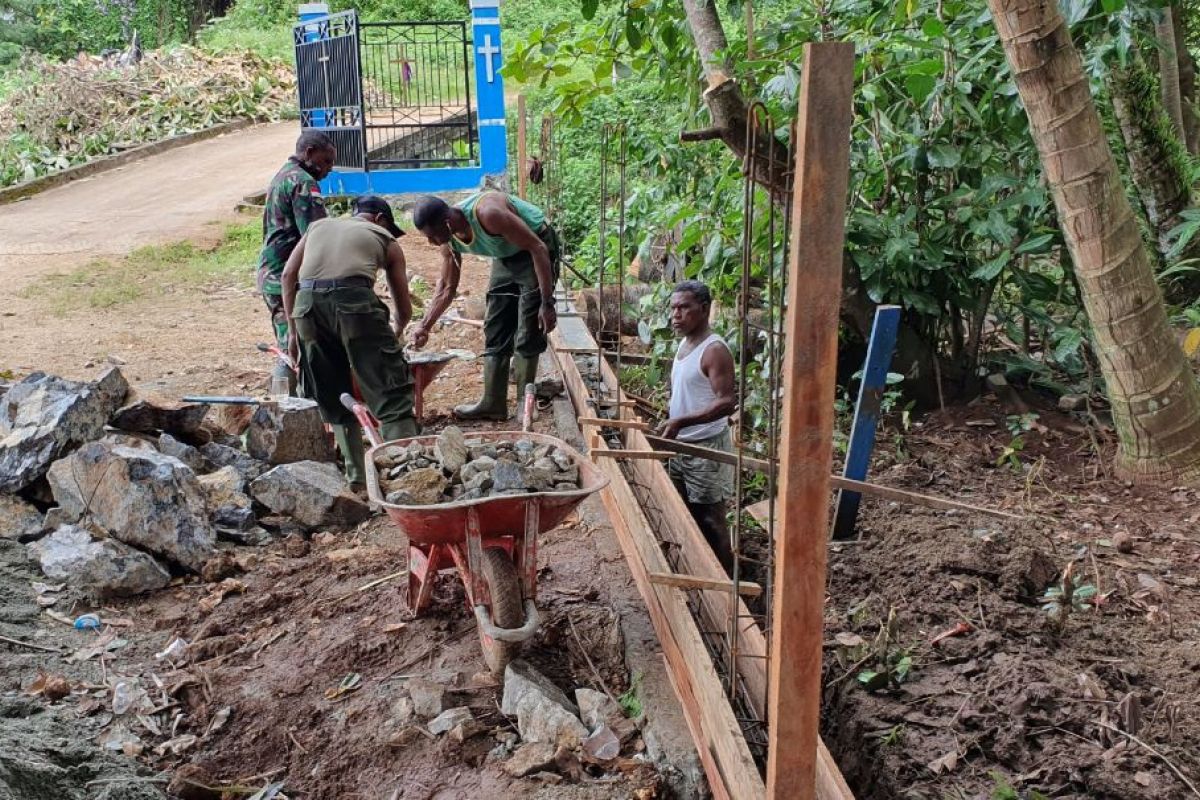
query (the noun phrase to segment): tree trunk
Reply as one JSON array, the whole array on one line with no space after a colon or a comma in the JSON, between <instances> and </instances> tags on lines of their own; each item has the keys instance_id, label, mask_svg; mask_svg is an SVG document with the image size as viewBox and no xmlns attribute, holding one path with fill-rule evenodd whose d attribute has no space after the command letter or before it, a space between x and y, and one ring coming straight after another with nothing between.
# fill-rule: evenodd
<instances>
[{"instance_id":1,"label":"tree trunk","mask_svg":"<svg viewBox=\"0 0 1200 800\"><path fill-rule=\"evenodd\" d=\"M723 56L728 49L728 42L714 0L683 0L687 21L701 59L707 86L703 96L711 117L713 131L739 158L746 159L749 146L747 139L748 105ZM779 198L785 198L790 191L790 155L787 147L776 139L773 132L760 129L756 137L758 144L751 163L755 179Z\"/></svg>"},{"instance_id":2,"label":"tree trunk","mask_svg":"<svg viewBox=\"0 0 1200 800\"><path fill-rule=\"evenodd\" d=\"M1116 468L1122 476L1145 481L1200 482L1200 388L1167 322L1164 305L1131 205L1124 192L1078 55L1055 0L989 0L989 5L1037 145L1092 328L1095 348L1108 391L1119 441Z\"/></svg>"},{"instance_id":3,"label":"tree trunk","mask_svg":"<svg viewBox=\"0 0 1200 800\"><path fill-rule=\"evenodd\" d=\"M1163 106L1178 138L1182 142L1186 141L1186 134L1183 119L1179 67L1179 58L1176 45L1174 18L1171 5L1162 8L1161 14L1155 25L1155 34L1158 41L1158 48L1160 68L1160 88Z\"/></svg>"},{"instance_id":4,"label":"tree trunk","mask_svg":"<svg viewBox=\"0 0 1200 800\"><path fill-rule=\"evenodd\" d=\"M1196 95L1196 65L1188 46L1187 29L1185 25L1186 9L1183 5L1176 4L1173 11L1174 35L1178 60L1179 83L1183 122L1187 149L1190 154L1194 155L1200 152L1200 119L1195 111Z\"/></svg>"},{"instance_id":5,"label":"tree trunk","mask_svg":"<svg viewBox=\"0 0 1200 800\"><path fill-rule=\"evenodd\" d=\"M1164 264L1172 243L1171 231L1182 222L1181 213L1191 205L1187 158L1153 92L1153 79L1141 58L1135 54L1127 67L1112 68L1110 84L1114 112L1123 140L1131 178L1144 208L1157 244L1157 250ZM1200 279L1184 277L1166 289L1170 301L1180 304L1190 303L1200 295ZM1200 257L1200 237L1187 252L1180 256L1184 259Z\"/></svg>"}]
</instances>

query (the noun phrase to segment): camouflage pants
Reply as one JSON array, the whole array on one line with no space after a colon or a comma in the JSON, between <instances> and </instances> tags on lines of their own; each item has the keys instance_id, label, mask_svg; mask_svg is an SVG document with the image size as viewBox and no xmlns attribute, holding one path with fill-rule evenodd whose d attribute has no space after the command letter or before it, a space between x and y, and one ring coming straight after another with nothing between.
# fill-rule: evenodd
<instances>
[{"instance_id":1,"label":"camouflage pants","mask_svg":"<svg viewBox=\"0 0 1200 800\"><path fill-rule=\"evenodd\" d=\"M683 489L682 493L688 503L706 505L724 502L731 496L734 479L734 466L699 457L680 454L670 459L668 463L669 476L675 484ZM687 443L725 452L733 452L731 431L727 428L715 436Z\"/></svg>"},{"instance_id":2,"label":"camouflage pants","mask_svg":"<svg viewBox=\"0 0 1200 800\"><path fill-rule=\"evenodd\" d=\"M287 352L288 346L288 326L286 312L284 307L280 280L280 276L260 266L257 275L257 283L258 289L271 316L272 327L276 344L283 352Z\"/></svg>"}]
</instances>

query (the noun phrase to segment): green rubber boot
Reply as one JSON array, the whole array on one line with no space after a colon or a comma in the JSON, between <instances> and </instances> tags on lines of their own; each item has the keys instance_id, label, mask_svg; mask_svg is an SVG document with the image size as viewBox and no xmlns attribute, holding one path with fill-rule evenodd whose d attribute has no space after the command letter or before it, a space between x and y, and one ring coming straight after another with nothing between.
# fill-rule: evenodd
<instances>
[{"instance_id":1,"label":"green rubber boot","mask_svg":"<svg viewBox=\"0 0 1200 800\"><path fill-rule=\"evenodd\" d=\"M483 395L479 402L473 405L455 406L454 415L459 420L493 420L504 421L508 419L507 396L510 361L508 357L491 356L484 359L483 380Z\"/></svg>"},{"instance_id":2,"label":"green rubber boot","mask_svg":"<svg viewBox=\"0 0 1200 800\"><path fill-rule=\"evenodd\" d=\"M520 355L515 355L512 362L512 370L514 374L518 407L524 402L525 389L528 384L535 383L537 375L539 360L538 356L529 357Z\"/></svg>"},{"instance_id":3,"label":"green rubber boot","mask_svg":"<svg viewBox=\"0 0 1200 800\"><path fill-rule=\"evenodd\" d=\"M409 438L419 436L421 432L420 427L412 416L395 422L381 423L381 436L386 441L390 441Z\"/></svg>"},{"instance_id":4,"label":"green rubber boot","mask_svg":"<svg viewBox=\"0 0 1200 800\"><path fill-rule=\"evenodd\" d=\"M347 480L353 486L365 486L366 481L365 460L365 451L361 428L358 424L342 425L331 425L337 446L343 457Z\"/></svg>"}]
</instances>

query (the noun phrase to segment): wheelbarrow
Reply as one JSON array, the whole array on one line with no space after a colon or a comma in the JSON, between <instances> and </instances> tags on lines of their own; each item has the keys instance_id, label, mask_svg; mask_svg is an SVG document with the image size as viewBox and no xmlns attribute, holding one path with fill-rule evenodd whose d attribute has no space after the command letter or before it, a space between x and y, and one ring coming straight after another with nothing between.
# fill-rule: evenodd
<instances>
[{"instance_id":1,"label":"wheelbarrow","mask_svg":"<svg viewBox=\"0 0 1200 800\"><path fill-rule=\"evenodd\" d=\"M375 464L375 454L386 446L435 443L437 436L426 436L383 442L368 409L349 395L342 395L342 402L358 418L372 446L366 454L367 488L371 502L383 508L396 526L407 536L409 545L407 599L408 608L417 616L429 607L436 578L441 572L456 569L466 591L467 604L476 621L485 664L498 676L517 653L522 643L535 633L540 623L536 602L538 535L559 525L586 497L608 485L609 480L598 468L563 441L547 435L516 431L472 432L467 437L485 444L529 438L537 445L551 444L579 466L580 488L576 491L527 493L427 505L402 505L385 502Z\"/></svg>"}]
</instances>

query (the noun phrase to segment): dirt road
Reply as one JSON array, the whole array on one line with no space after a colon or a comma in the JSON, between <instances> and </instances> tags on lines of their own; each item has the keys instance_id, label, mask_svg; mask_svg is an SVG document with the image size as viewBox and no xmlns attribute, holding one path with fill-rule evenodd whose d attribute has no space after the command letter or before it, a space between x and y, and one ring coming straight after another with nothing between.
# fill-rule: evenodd
<instances>
[{"instance_id":1,"label":"dirt road","mask_svg":"<svg viewBox=\"0 0 1200 800\"><path fill-rule=\"evenodd\" d=\"M38 194L29 199L0 207L0 270L9 294L37 276L78 267L92 257L122 254L142 245L190 239L200 240L220 229L212 224L233 218L235 205L245 194L265 188L275 170L292 151L299 128L293 121L255 127L176 149ZM0 310L10 300L0 298Z\"/></svg>"}]
</instances>

